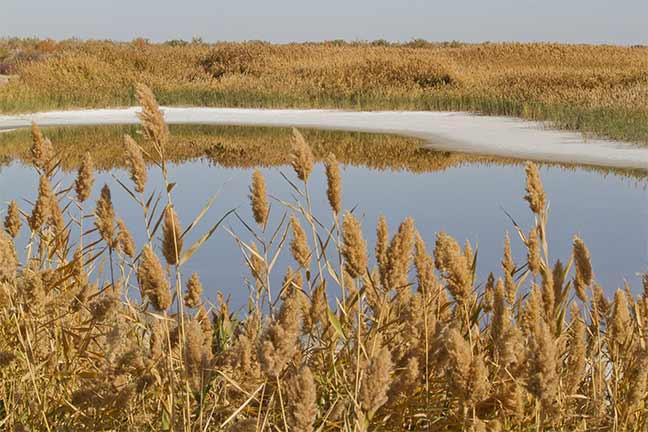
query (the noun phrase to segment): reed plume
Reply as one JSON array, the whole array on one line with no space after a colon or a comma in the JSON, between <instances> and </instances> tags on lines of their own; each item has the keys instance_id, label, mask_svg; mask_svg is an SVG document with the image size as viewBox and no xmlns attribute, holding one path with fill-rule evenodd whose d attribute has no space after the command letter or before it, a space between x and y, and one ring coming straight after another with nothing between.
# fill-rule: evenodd
<instances>
[{"instance_id":1,"label":"reed plume","mask_svg":"<svg viewBox=\"0 0 648 432\"><path fill-rule=\"evenodd\" d=\"M382 214L379 218L376 230L376 237L377 237L375 249L375 254L382 280L386 279L387 258L387 254L389 246L389 232L387 222L384 216Z\"/></svg>"},{"instance_id":2,"label":"reed plume","mask_svg":"<svg viewBox=\"0 0 648 432\"><path fill-rule=\"evenodd\" d=\"M531 211L537 215L542 215L546 206L546 196L537 165L532 162L527 162L525 170L526 172L526 194L524 198L529 204Z\"/></svg>"},{"instance_id":3,"label":"reed plume","mask_svg":"<svg viewBox=\"0 0 648 432\"><path fill-rule=\"evenodd\" d=\"M110 189L107 185L104 185L101 191L99 200L97 200L95 212L95 225L101 237L109 247L113 248L115 245L114 227L115 213L112 201Z\"/></svg>"},{"instance_id":4,"label":"reed plume","mask_svg":"<svg viewBox=\"0 0 648 432\"><path fill-rule=\"evenodd\" d=\"M553 339L549 325L541 318L536 318L532 327L532 331L528 347L528 357L529 359L527 389L541 404L543 411L543 415L545 419L554 417L558 412L558 404L559 378L557 372L557 363L558 355L555 340Z\"/></svg>"},{"instance_id":5,"label":"reed plume","mask_svg":"<svg viewBox=\"0 0 648 432\"><path fill-rule=\"evenodd\" d=\"M252 179L252 184L250 188L250 193L249 197L251 203L252 211L255 221L263 228L267 223L269 212L269 204L267 199L267 195L265 179L262 173L257 169L253 172Z\"/></svg>"},{"instance_id":6,"label":"reed plume","mask_svg":"<svg viewBox=\"0 0 648 432\"><path fill-rule=\"evenodd\" d=\"M593 279L593 275L590 254L588 249L582 239L575 235L573 242L573 252L576 274L574 280L574 286L577 294L581 301L586 302L587 300L586 288L592 284Z\"/></svg>"},{"instance_id":7,"label":"reed plume","mask_svg":"<svg viewBox=\"0 0 648 432\"><path fill-rule=\"evenodd\" d=\"M168 127L154 95L150 88L143 84L136 84L136 95L142 111L138 115L146 138L155 145L156 149L162 158L164 155L164 149L169 137Z\"/></svg>"},{"instance_id":8,"label":"reed plume","mask_svg":"<svg viewBox=\"0 0 648 432\"><path fill-rule=\"evenodd\" d=\"M293 238L290 245L291 252L293 257L302 268L308 270L310 266L311 256L311 252L306 234L299 221L294 214L291 218L291 225L293 233Z\"/></svg>"},{"instance_id":9,"label":"reed plume","mask_svg":"<svg viewBox=\"0 0 648 432\"><path fill-rule=\"evenodd\" d=\"M472 276L470 267L459 245L452 237L442 231L437 236L434 253L435 261L435 265L441 272L448 283L448 289L458 303L464 305L469 305L472 301L473 296L472 289Z\"/></svg>"},{"instance_id":10,"label":"reed plume","mask_svg":"<svg viewBox=\"0 0 648 432\"><path fill-rule=\"evenodd\" d=\"M31 231L35 233L39 231L41 227L49 222L51 215L51 206L50 204L54 197L48 177L44 175L40 176L38 196L33 208L32 213L28 220Z\"/></svg>"},{"instance_id":11,"label":"reed plume","mask_svg":"<svg viewBox=\"0 0 648 432\"><path fill-rule=\"evenodd\" d=\"M167 278L160 262L150 245L146 245L143 250L137 274L141 292L143 296L148 298L156 310L161 311L168 309L171 304L172 299Z\"/></svg>"},{"instance_id":12,"label":"reed plume","mask_svg":"<svg viewBox=\"0 0 648 432\"><path fill-rule=\"evenodd\" d=\"M187 283L186 292L184 299L184 303L186 307L191 308L195 308L200 305L203 288L198 273L193 273L190 277Z\"/></svg>"},{"instance_id":13,"label":"reed plume","mask_svg":"<svg viewBox=\"0 0 648 432\"><path fill-rule=\"evenodd\" d=\"M538 230L536 226L535 228L531 229L527 238L527 259L529 271L535 275L537 275L540 271L541 264L540 251L539 241L538 234Z\"/></svg>"},{"instance_id":14,"label":"reed plume","mask_svg":"<svg viewBox=\"0 0 648 432\"><path fill-rule=\"evenodd\" d=\"M162 246L162 253L169 265L175 265L179 263L179 259L181 255L183 245L183 241L181 234L180 222L177 214L172 206L167 206L164 213Z\"/></svg>"},{"instance_id":15,"label":"reed plume","mask_svg":"<svg viewBox=\"0 0 648 432\"><path fill-rule=\"evenodd\" d=\"M117 222L118 233L117 236L117 245L120 251L130 258L134 258L136 253L136 249L135 242L132 236L125 223L122 219L118 219Z\"/></svg>"},{"instance_id":16,"label":"reed plume","mask_svg":"<svg viewBox=\"0 0 648 432\"><path fill-rule=\"evenodd\" d=\"M22 223L20 219L20 211L17 204L15 200L12 200L9 204L6 216L4 220L4 226L6 231L11 237L15 239L18 235L22 226Z\"/></svg>"},{"instance_id":17,"label":"reed plume","mask_svg":"<svg viewBox=\"0 0 648 432\"><path fill-rule=\"evenodd\" d=\"M505 241L504 254L503 259L501 263L505 278L504 281L508 299L509 303L513 304L515 300L517 293L517 286L514 279L514 273L516 269L515 263L512 256L511 247L510 237L507 231L505 237Z\"/></svg>"},{"instance_id":18,"label":"reed plume","mask_svg":"<svg viewBox=\"0 0 648 432\"><path fill-rule=\"evenodd\" d=\"M15 279L17 268L18 270L18 263L15 249L13 241L10 236L0 229L0 283L13 283Z\"/></svg>"},{"instance_id":19,"label":"reed plume","mask_svg":"<svg viewBox=\"0 0 648 432\"><path fill-rule=\"evenodd\" d=\"M565 387L566 393L571 395L576 393L581 383L585 376L587 356L586 348L586 326L582 319L580 310L575 302L571 305L571 313L572 319L569 334L569 343L567 361L567 374L565 382Z\"/></svg>"},{"instance_id":20,"label":"reed plume","mask_svg":"<svg viewBox=\"0 0 648 432\"><path fill-rule=\"evenodd\" d=\"M327 196L331 208L336 215L340 214L341 210L341 178L339 166L336 157L333 153L329 153L325 160L327 183Z\"/></svg>"},{"instance_id":21,"label":"reed plume","mask_svg":"<svg viewBox=\"0 0 648 432\"><path fill-rule=\"evenodd\" d=\"M86 153L79 168L75 184L76 195L79 202L84 203L90 196L94 183L94 164L90 153Z\"/></svg>"},{"instance_id":22,"label":"reed plume","mask_svg":"<svg viewBox=\"0 0 648 432\"><path fill-rule=\"evenodd\" d=\"M41 170L43 174L48 175L52 168L52 164L54 156L54 150L51 141L43 136L41 129L35 122L32 122L31 133L32 131L32 139L33 143L31 149L31 160L34 165Z\"/></svg>"},{"instance_id":23,"label":"reed plume","mask_svg":"<svg viewBox=\"0 0 648 432\"><path fill-rule=\"evenodd\" d=\"M307 181L313 169L314 159L311 148L306 142L302 134L298 130L293 128L293 144L291 156L291 163L295 172L299 179L305 182Z\"/></svg>"},{"instance_id":24,"label":"reed plume","mask_svg":"<svg viewBox=\"0 0 648 432\"><path fill-rule=\"evenodd\" d=\"M183 350L185 370L194 390L197 391L203 387L203 383L208 382L208 370L212 357L210 345L206 343L206 339L201 326L196 319L188 321L185 325L185 338Z\"/></svg>"},{"instance_id":25,"label":"reed plume","mask_svg":"<svg viewBox=\"0 0 648 432\"><path fill-rule=\"evenodd\" d=\"M352 278L357 278L362 276L366 273L368 264L367 249L366 243L363 236L360 224L357 220L351 213L347 212L343 218L343 242L341 251L346 263L345 267L347 271Z\"/></svg>"},{"instance_id":26,"label":"reed plume","mask_svg":"<svg viewBox=\"0 0 648 432\"><path fill-rule=\"evenodd\" d=\"M276 378L280 375L288 363L299 350L299 337L302 324L302 312L297 292L290 294L285 298L278 316L268 327L262 336L258 350L258 358L263 371L270 377Z\"/></svg>"},{"instance_id":27,"label":"reed plume","mask_svg":"<svg viewBox=\"0 0 648 432\"><path fill-rule=\"evenodd\" d=\"M308 366L302 366L288 378L286 385L287 417L288 425L291 431L300 432L312 432L314 420L317 415L317 397L316 386L313 374Z\"/></svg>"},{"instance_id":28,"label":"reed plume","mask_svg":"<svg viewBox=\"0 0 648 432\"><path fill-rule=\"evenodd\" d=\"M407 286L408 272L414 244L414 222L412 218L406 218L399 227L398 231L390 243L387 253L386 262L384 272L385 279L383 280L383 284L386 289L401 289Z\"/></svg>"},{"instance_id":29,"label":"reed plume","mask_svg":"<svg viewBox=\"0 0 648 432\"><path fill-rule=\"evenodd\" d=\"M367 414L367 417L371 419L375 414L388 400L389 389L392 383L393 368L392 357L388 348L377 343L375 349L375 354L372 356L369 364L364 371L365 375L360 392L360 404Z\"/></svg>"},{"instance_id":30,"label":"reed plume","mask_svg":"<svg viewBox=\"0 0 648 432\"><path fill-rule=\"evenodd\" d=\"M124 135L124 139L127 155L127 161L130 171L130 176L135 186L135 189L139 194L144 192L148 176L145 161L141 149L134 139L128 135Z\"/></svg>"}]
</instances>

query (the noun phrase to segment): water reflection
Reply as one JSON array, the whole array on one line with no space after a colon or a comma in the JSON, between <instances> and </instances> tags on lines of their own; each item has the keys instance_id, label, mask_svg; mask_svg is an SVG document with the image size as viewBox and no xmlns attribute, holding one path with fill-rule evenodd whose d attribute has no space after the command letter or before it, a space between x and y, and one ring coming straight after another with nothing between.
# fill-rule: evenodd
<instances>
[{"instance_id":1,"label":"water reflection","mask_svg":"<svg viewBox=\"0 0 648 432\"><path fill-rule=\"evenodd\" d=\"M484 281L489 271L499 271L505 229L513 232L513 227L504 210L526 229L533 223L524 200L524 173L519 161L425 150L416 139L382 135L308 130L303 132L319 160L332 150L342 163L343 203L346 208L356 207L372 249L376 222L380 214L387 216L392 232L404 217L412 216L426 241L432 245L436 232L443 230L460 240L468 239L478 247L478 276ZM542 175L550 201L549 237L551 258L566 261L570 255L572 235L577 233L584 238L591 252L597 280L610 292L621 285L625 278L639 289L637 273L648 270L648 204L645 172L544 165ZM238 208L242 216L252 220L247 198L252 167L262 167L271 195L291 201L291 188L280 173L293 177L289 167L290 130L284 129L182 125L171 127L170 177L176 182L175 201L181 220L190 222L216 190L223 188L220 197L205 219L204 229L229 209ZM137 137L135 126L47 128L46 132L62 157L62 184L67 185L73 180L82 156L89 150L101 172L96 184L108 183L113 189L113 198L118 213L132 229L139 245L145 240L140 208L118 187L115 178L127 181L122 140L124 132ZM245 280L251 278L234 240L221 229L187 264L186 272L199 271L211 301L219 290L230 295L235 303L241 304L247 296ZM25 210L36 194L38 180L32 168L26 165L30 145L29 130L0 134L0 202L17 199ZM312 190L315 215L329 215L325 192L324 168L319 164L312 176ZM513 241L514 254L518 263L526 261L520 242ZM162 182L157 169L152 169L149 185L160 189ZM246 230L232 217L228 223L232 230L244 235ZM279 270L291 262L287 252L277 264ZM192 243L202 232L198 230L187 242ZM281 218L281 212L273 212L273 218Z\"/></svg>"}]
</instances>

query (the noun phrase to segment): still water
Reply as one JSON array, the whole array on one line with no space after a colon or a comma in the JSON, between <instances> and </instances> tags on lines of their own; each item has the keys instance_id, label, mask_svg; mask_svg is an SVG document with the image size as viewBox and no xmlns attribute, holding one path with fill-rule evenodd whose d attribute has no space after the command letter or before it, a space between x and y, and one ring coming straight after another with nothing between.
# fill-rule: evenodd
<instances>
[{"instance_id":1,"label":"still water","mask_svg":"<svg viewBox=\"0 0 648 432\"><path fill-rule=\"evenodd\" d=\"M525 185L524 166L518 161L435 152L420 147L420 143L413 139L378 135L316 131L303 131L318 157L333 149L341 162L343 206L353 210L362 222L369 249L373 250L378 215L386 215L392 234L405 217L412 216L431 252L437 232L446 231L462 243L467 239L478 251L477 277L483 282L491 270L499 276L505 231L511 232L514 256L519 266L526 261L525 253L507 213L528 232L534 218L523 199ZM541 165L541 172L550 207L548 231L551 259L569 260L573 235L577 234L584 239L591 252L595 277L609 294L628 281L636 293L641 289L639 274L648 270L648 173L598 170L590 168ZM170 154L169 176L177 185L173 191L175 206L182 222L190 223L214 193L220 191L218 198L199 226L184 243L191 244L226 212L234 208L245 221L253 223L248 196L252 170L258 166L266 178L269 195L285 201L294 201L293 190L282 174L292 181L296 178L288 162L291 131L280 129L203 126L176 126L171 128L174 150ZM73 182L81 155L90 150L101 172L97 173L93 201L104 183L111 187L117 215L125 220L140 246L146 239L140 208L118 184L116 178L130 185L119 140L123 133L137 134L136 128L131 126L69 127L44 130L62 154L62 170L57 176L62 188ZM222 292L238 305L244 304L252 278L236 242L225 227L248 241L250 236L245 227L236 217L230 216L211 238L186 264L184 272L199 272L208 298L215 302L216 292ZM26 163L29 146L28 131L0 134L0 204L16 199L24 210L29 211L36 196L38 178L33 168ZM314 213L329 225L332 218L326 198L326 178L322 164L318 162L309 183ZM150 166L148 192L162 190L162 179L158 167ZM286 249L277 263L275 278L279 281L285 268L292 262ZM270 225L278 223L286 210L278 201L274 201ZM24 230L17 246L25 245Z\"/></svg>"}]
</instances>

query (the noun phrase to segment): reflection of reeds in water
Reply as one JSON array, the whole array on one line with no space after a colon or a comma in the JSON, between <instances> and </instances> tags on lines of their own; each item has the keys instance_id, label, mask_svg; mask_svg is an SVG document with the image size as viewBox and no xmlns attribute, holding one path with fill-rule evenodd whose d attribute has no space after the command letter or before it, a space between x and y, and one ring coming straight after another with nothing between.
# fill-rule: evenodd
<instances>
[{"instance_id":1,"label":"reflection of reeds in water","mask_svg":"<svg viewBox=\"0 0 648 432\"><path fill-rule=\"evenodd\" d=\"M341 164L358 166L381 170L406 171L416 173L439 171L468 164L487 165L522 165L524 161L507 158L492 157L431 150L419 139L393 135L306 129L301 131L311 147L315 160L323 163L331 152ZM166 156L169 162L180 163L200 158L204 158L220 166L231 168L245 168L268 167L291 164L290 156L292 132L287 128L200 125L170 125L171 134ZM75 126L46 128L49 139L54 141L61 160L61 167L67 171L77 170L87 152L91 155L98 170L105 170L128 167L132 159L140 169L135 171L135 175L144 178L143 162L138 158L129 158L129 153L134 147L129 143L139 144L146 154L153 150L137 131L137 126L121 125L117 126ZM27 130L18 130L10 133L0 134L0 162L8 163L14 159L30 163L29 134ZM638 179L648 177L648 170L579 166L544 162L543 166L556 166L566 170L584 169L598 172L604 175L611 173ZM124 139L128 151L124 152Z\"/></svg>"},{"instance_id":2,"label":"reflection of reeds in water","mask_svg":"<svg viewBox=\"0 0 648 432\"><path fill-rule=\"evenodd\" d=\"M131 185L119 185L142 208L147 236L143 244L135 244L112 204L110 185L104 185L93 216L88 216L83 199L93 165L87 155L76 188L59 184L60 169L42 170L44 160L32 159L41 179L39 198L32 208L19 209L11 202L0 238L0 419L7 430L143 430L221 431L288 430L292 431L379 430L643 430L648 422L648 352L644 335L648 309L648 276L644 280L644 292L635 298L627 287L608 300L597 283L585 242L576 236L572 255L562 264L549 258L547 200L537 166L527 163L526 199L533 215L530 232L514 226L528 254L528 262L514 262L506 237L501 278L495 269L484 286L476 279L477 251L440 232L429 251L412 218L406 218L392 236L384 217L378 223L375 259L370 256L359 217L338 207L338 201L330 196L331 213L314 215L311 209L310 148L306 138L294 131L294 146L287 153L297 175L289 180L295 199L268 204L264 178L256 171L249 196L257 225L242 222L255 240L249 242L217 221L191 245L187 236L205 216L210 203L183 230L173 205L174 185L166 177L166 130L152 95L144 90L146 140L155 142L155 152L142 152L162 170L165 187L157 194L136 173L139 156L130 152ZM202 301L202 283L196 273L185 280L185 264L219 227L234 237L253 276L245 313L232 313L221 295L216 306ZM14 241L23 224L30 226L25 260L18 262ZM332 154L327 160L328 187L334 195L343 191ZM296 264L276 286L277 257L291 253ZM140 295L132 298L130 290L139 289ZM268 218L268 211L285 215ZM83 225L90 218L95 228Z\"/></svg>"}]
</instances>

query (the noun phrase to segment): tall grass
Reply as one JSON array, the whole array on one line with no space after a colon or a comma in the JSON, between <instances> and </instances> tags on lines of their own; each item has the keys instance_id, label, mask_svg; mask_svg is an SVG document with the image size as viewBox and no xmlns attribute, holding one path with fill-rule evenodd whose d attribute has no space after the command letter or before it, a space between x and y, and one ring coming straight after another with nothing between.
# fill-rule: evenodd
<instances>
[{"instance_id":1,"label":"tall grass","mask_svg":"<svg viewBox=\"0 0 648 432\"><path fill-rule=\"evenodd\" d=\"M250 107L328 107L357 109L462 110L494 115L508 115L553 122L555 126L623 140L648 142L648 81L647 47L629 47L541 44L434 44L336 43L275 45L261 42L208 44L200 43L153 44L140 40L131 43L66 41L57 43L28 40L6 40L0 43L0 54L19 77L0 89L0 111L13 112L79 107L125 106L137 103L131 88L138 81L151 86L162 104Z\"/></svg>"},{"instance_id":2,"label":"tall grass","mask_svg":"<svg viewBox=\"0 0 648 432\"><path fill-rule=\"evenodd\" d=\"M262 174L254 173L249 190L253 220L235 211L222 217L238 218L254 240L249 242L217 221L192 245L184 240L202 222L210 203L186 226L179 220L172 201L175 183L166 170L169 132L151 91L139 85L137 93L142 105L141 126L149 150L125 138L133 184L104 185L94 209L87 199L94 184L92 157L85 157L74 185L60 184L57 148L34 125L31 160L41 180L38 197L32 209L10 204L0 236L0 424L7 430L232 430L324 431L329 430L645 430L648 420L645 324L648 313L648 278L644 278L644 293L635 297L627 286L608 299L596 281L585 241L575 236L573 254L561 261L551 256L545 232L548 222L547 200L536 165L527 163L527 199L533 220L528 229L515 225L515 234L528 251L527 262L514 262L510 252L511 238L504 236L502 265L483 284L475 278L479 252L442 232L427 245L409 217L392 234L384 217L377 222L375 251L368 251L359 218L339 205L343 191L334 154L326 156L329 214L312 214L310 192L314 153L301 133L295 130L289 154L296 178L287 178L295 199L286 201L268 195ZM224 299L214 306L203 301L200 276L184 274L185 263L216 230L226 231L239 246L253 280L245 313L233 313ZM125 193L141 205L146 242L136 245L112 204L113 192ZM166 187L160 192L148 190L144 161L152 163L162 172ZM25 260L19 263L13 242L22 229L30 231ZM293 268L276 269L277 256L290 253L295 260ZM277 271L286 276L275 285Z\"/></svg>"}]
</instances>

